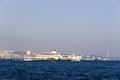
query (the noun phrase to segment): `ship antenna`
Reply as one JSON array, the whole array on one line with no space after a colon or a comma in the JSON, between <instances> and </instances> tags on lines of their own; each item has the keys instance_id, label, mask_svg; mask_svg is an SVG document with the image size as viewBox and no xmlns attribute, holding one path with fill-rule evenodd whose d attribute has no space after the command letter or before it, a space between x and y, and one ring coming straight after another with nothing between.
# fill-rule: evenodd
<instances>
[{"instance_id":1,"label":"ship antenna","mask_svg":"<svg viewBox=\"0 0 120 80\"><path fill-rule=\"evenodd\" d=\"M75 54L75 49L73 47L73 54Z\"/></svg>"}]
</instances>

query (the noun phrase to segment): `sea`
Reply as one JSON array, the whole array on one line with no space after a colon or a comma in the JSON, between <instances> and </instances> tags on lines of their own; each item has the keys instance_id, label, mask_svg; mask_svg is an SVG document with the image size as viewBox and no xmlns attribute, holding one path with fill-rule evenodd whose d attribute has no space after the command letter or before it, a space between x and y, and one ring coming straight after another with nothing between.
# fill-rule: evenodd
<instances>
[{"instance_id":1,"label":"sea","mask_svg":"<svg viewBox=\"0 0 120 80\"><path fill-rule=\"evenodd\" d=\"M89 61L81 60L80 62L64 61L27 61L9 60L0 60L0 80L120 80L120 61Z\"/></svg>"}]
</instances>

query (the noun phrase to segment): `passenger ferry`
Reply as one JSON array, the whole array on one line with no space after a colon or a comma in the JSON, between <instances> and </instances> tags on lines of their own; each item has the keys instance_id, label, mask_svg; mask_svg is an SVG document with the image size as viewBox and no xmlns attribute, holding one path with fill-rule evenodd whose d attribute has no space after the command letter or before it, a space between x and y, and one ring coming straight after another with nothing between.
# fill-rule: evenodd
<instances>
[{"instance_id":1,"label":"passenger ferry","mask_svg":"<svg viewBox=\"0 0 120 80\"><path fill-rule=\"evenodd\" d=\"M59 61L80 61L81 60L81 56L80 56L73 54L61 54L57 53L56 49L55 49L51 52L37 53L33 53L29 51L27 51L25 56L24 57L24 61L30 61L39 60L44 61L48 60Z\"/></svg>"}]
</instances>

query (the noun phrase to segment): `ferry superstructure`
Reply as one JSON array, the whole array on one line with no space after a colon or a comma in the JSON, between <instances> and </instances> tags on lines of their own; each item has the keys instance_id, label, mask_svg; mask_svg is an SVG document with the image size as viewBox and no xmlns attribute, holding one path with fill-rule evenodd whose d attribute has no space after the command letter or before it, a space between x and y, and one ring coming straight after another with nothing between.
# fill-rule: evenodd
<instances>
[{"instance_id":1,"label":"ferry superstructure","mask_svg":"<svg viewBox=\"0 0 120 80\"><path fill-rule=\"evenodd\" d=\"M81 56L78 56L74 54L61 54L56 51L56 49L55 49L51 52L37 53L32 53L29 51L27 51L25 56L24 57L24 61L29 61L40 60L44 60L44 61L48 60L52 60L55 61L53 60L58 61L80 61L81 60Z\"/></svg>"}]
</instances>

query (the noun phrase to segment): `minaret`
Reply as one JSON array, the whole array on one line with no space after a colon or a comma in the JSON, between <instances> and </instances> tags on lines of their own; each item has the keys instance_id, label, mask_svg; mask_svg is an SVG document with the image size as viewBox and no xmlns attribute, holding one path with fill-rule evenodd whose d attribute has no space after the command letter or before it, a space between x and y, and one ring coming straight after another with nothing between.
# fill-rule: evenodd
<instances>
[{"instance_id":1,"label":"minaret","mask_svg":"<svg viewBox=\"0 0 120 80\"><path fill-rule=\"evenodd\" d=\"M109 60L109 54L107 49L107 60Z\"/></svg>"}]
</instances>

